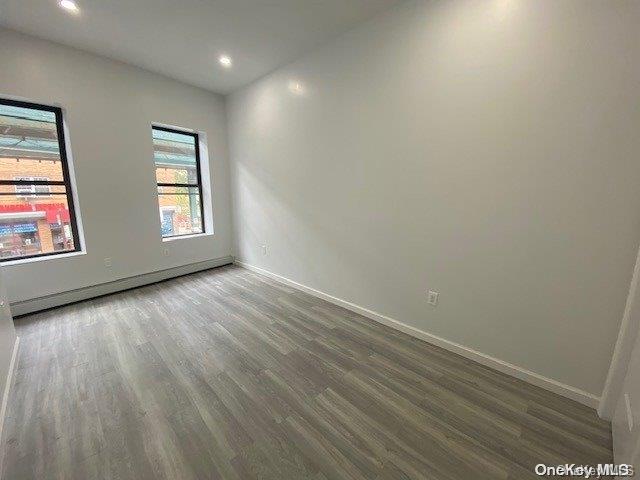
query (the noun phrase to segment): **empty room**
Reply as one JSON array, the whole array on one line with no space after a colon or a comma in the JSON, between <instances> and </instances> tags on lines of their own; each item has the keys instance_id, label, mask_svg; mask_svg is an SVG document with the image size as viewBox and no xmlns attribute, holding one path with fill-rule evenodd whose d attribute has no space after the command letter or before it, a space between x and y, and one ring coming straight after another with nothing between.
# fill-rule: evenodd
<instances>
[{"instance_id":1,"label":"empty room","mask_svg":"<svg viewBox=\"0 0 640 480\"><path fill-rule=\"evenodd\" d=\"M640 6L638 0L0 0L0 480L528 480L538 478L634 478L640 468Z\"/></svg>"}]
</instances>

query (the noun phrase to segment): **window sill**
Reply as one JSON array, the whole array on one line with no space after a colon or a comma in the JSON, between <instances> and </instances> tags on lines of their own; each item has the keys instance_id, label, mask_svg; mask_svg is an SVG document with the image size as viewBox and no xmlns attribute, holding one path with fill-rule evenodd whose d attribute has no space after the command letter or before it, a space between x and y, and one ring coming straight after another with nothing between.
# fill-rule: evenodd
<instances>
[{"instance_id":1,"label":"window sill","mask_svg":"<svg viewBox=\"0 0 640 480\"><path fill-rule=\"evenodd\" d=\"M212 233L204 232L206 233L201 233L186 235L182 235L170 237L162 238L163 243L164 242L170 242L185 239L189 239L201 237L213 236L213 233Z\"/></svg>"},{"instance_id":2,"label":"window sill","mask_svg":"<svg viewBox=\"0 0 640 480\"><path fill-rule=\"evenodd\" d=\"M4 266L8 266L19 265L52 260L64 259L77 256L86 255L86 251L76 251L78 252L60 253L62 254L51 255L36 257L11 260L3 261L0 265Z\"/></svg>"}]
</instances>

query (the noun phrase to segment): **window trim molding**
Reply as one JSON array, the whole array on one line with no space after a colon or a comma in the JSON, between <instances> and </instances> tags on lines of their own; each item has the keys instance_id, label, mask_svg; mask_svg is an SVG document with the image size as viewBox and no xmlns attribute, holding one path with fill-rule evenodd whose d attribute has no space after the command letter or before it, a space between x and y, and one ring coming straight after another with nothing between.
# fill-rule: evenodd
<instances>
[{"instance_id":1,"label":"window trim molding","mask_svg":"<svg viewBox=\"0 0 640 480\"><path fill-rule=\"evenodd\" d=\"M192 130L168 127L155 124L152 124L152 141L153 139L153 130L157 130L162 131L190 136L194 138L196 169L196 174L197 184L185 183L156 182L156 193L158 197L158 203L160 194L158 187L196 188L197 188L199 197L201 225L201 232L196 232L163 236L161 231L161 239L164 240L197 235L203 235L207 234L206 222L204 208L202 181L201 173L200 150L200 137L198 133ZM156 167L154 161L154 177Z\"/></svg>"},{"instance_id":2,"label":"window trim molding","mask_svg":"<svg viewBox=\"0 0 640 480\"><path fill-rule=\"evenodd\" d=\"M5 105L46 111L54 113L56 121L56 131L59 150L63 181L48 181L50 182L34 181L28 184L39 185L62 185L65 187L67 204L70 216L71 233L72 233L74 248L71 250L66 250L13 257L0 258L0 263L40 258L66 254L82 252L82 248L75 208L75 199L73 195L73 189L70 177L70 171L67 153L67 144L65 136L63 115L61 107L54 106L0 97L0 105ZM0 180L0 185L14 185L27 182L22 182L7 180Z\"/></svg>"}]
</instances>

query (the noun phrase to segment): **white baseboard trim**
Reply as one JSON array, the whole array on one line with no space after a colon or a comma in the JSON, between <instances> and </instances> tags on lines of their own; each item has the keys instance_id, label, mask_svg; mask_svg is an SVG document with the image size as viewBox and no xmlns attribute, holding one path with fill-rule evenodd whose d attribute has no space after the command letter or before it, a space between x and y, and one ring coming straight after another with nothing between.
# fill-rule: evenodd
<instances>
[{"instance_id":1,"label":"white baseboard trim","mask_svg":"<svg viewBox=\"0 0 640 480\"><path fill-rule=\"evenodd\" d=\"M20 341L20 337L16 337L14 344L6 380L4 391L2 397L2 403L0 409L0 442L2 441L3 429L8 406L9 396L13 380L14 372L16 367L17 355ZM0 473L1 475L5 450L0 449Z\"/></svg>"},{"instance_id":2,"label":"white baseboard trim","mask_svg":"<svg viewBox=\"0 0 640 480\"><path fill-rule=\"evenodd\" d=\"M299 283L279 275L236 259L234 263L247 269L266 276L294 288L342 307L385 325L432 344L465 357L481 364L529 383L578 402L594 409L598 407L600 398L593 394L536 373L465 346L440 337L406 324L387 316Z\"/></svg>"},{"instance_id":3,"label":"white baseboard trim","mask_svg":"<svg viewBox=\"0 0 640 480\"><path fill-rule=\"evenodd\" d=\"M218 258L143 274L116 280L109 282L27 300L11 303L10 307L14 317L92 298L154 283L172 278L233 263L232 255Z\"/></svg>"}]
</instances>

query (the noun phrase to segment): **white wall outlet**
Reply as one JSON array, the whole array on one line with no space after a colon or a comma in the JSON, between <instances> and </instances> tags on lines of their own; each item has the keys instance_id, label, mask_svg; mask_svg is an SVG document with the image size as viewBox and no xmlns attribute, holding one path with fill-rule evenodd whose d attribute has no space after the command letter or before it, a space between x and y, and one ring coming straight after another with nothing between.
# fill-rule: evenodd
<instances>
[{"instance_id":1,"label":"white wall outlet","mask_svg":"<svg viewBox=\"0 0 640 480\"><path fill-rule=\"evenodd\" d=\"M168 256L170 255L170 251L169 248L164 248L163 250L163 254L164 256Z\"/></svg>"},{"instance_id":2,"label":"white wall outlet","mask_svg":"<svg viewBox=\"0 0 640 480\"><path fill-rule=\"evenodd\" d=\"M105 259L104 257L104 263L105 267L109 268L112 267L112 259L110 257L106 257Z\"/></svg>"},{"instance_id":3,"label":"white wall outlet","mask_svg":"<svg viewBox=\"0 0 640 480\"><path fill-rule=\"evenodd\" d=\"M263 255L266 256L267 254L267 246L268 245L264 244L261 246Z\"/></svg>"},{"instance_id":4,"label":"white wall outlet","mask_svg":"<svg viewBox=\"0 0 640 480\"><path fill-rule=\"evenodd\" d=\"M438 302L439 297L439 293L431 290L429 290L427 294L428 295L427 302L431 305L436 306Z\"/></svg>"}]
</instances>

